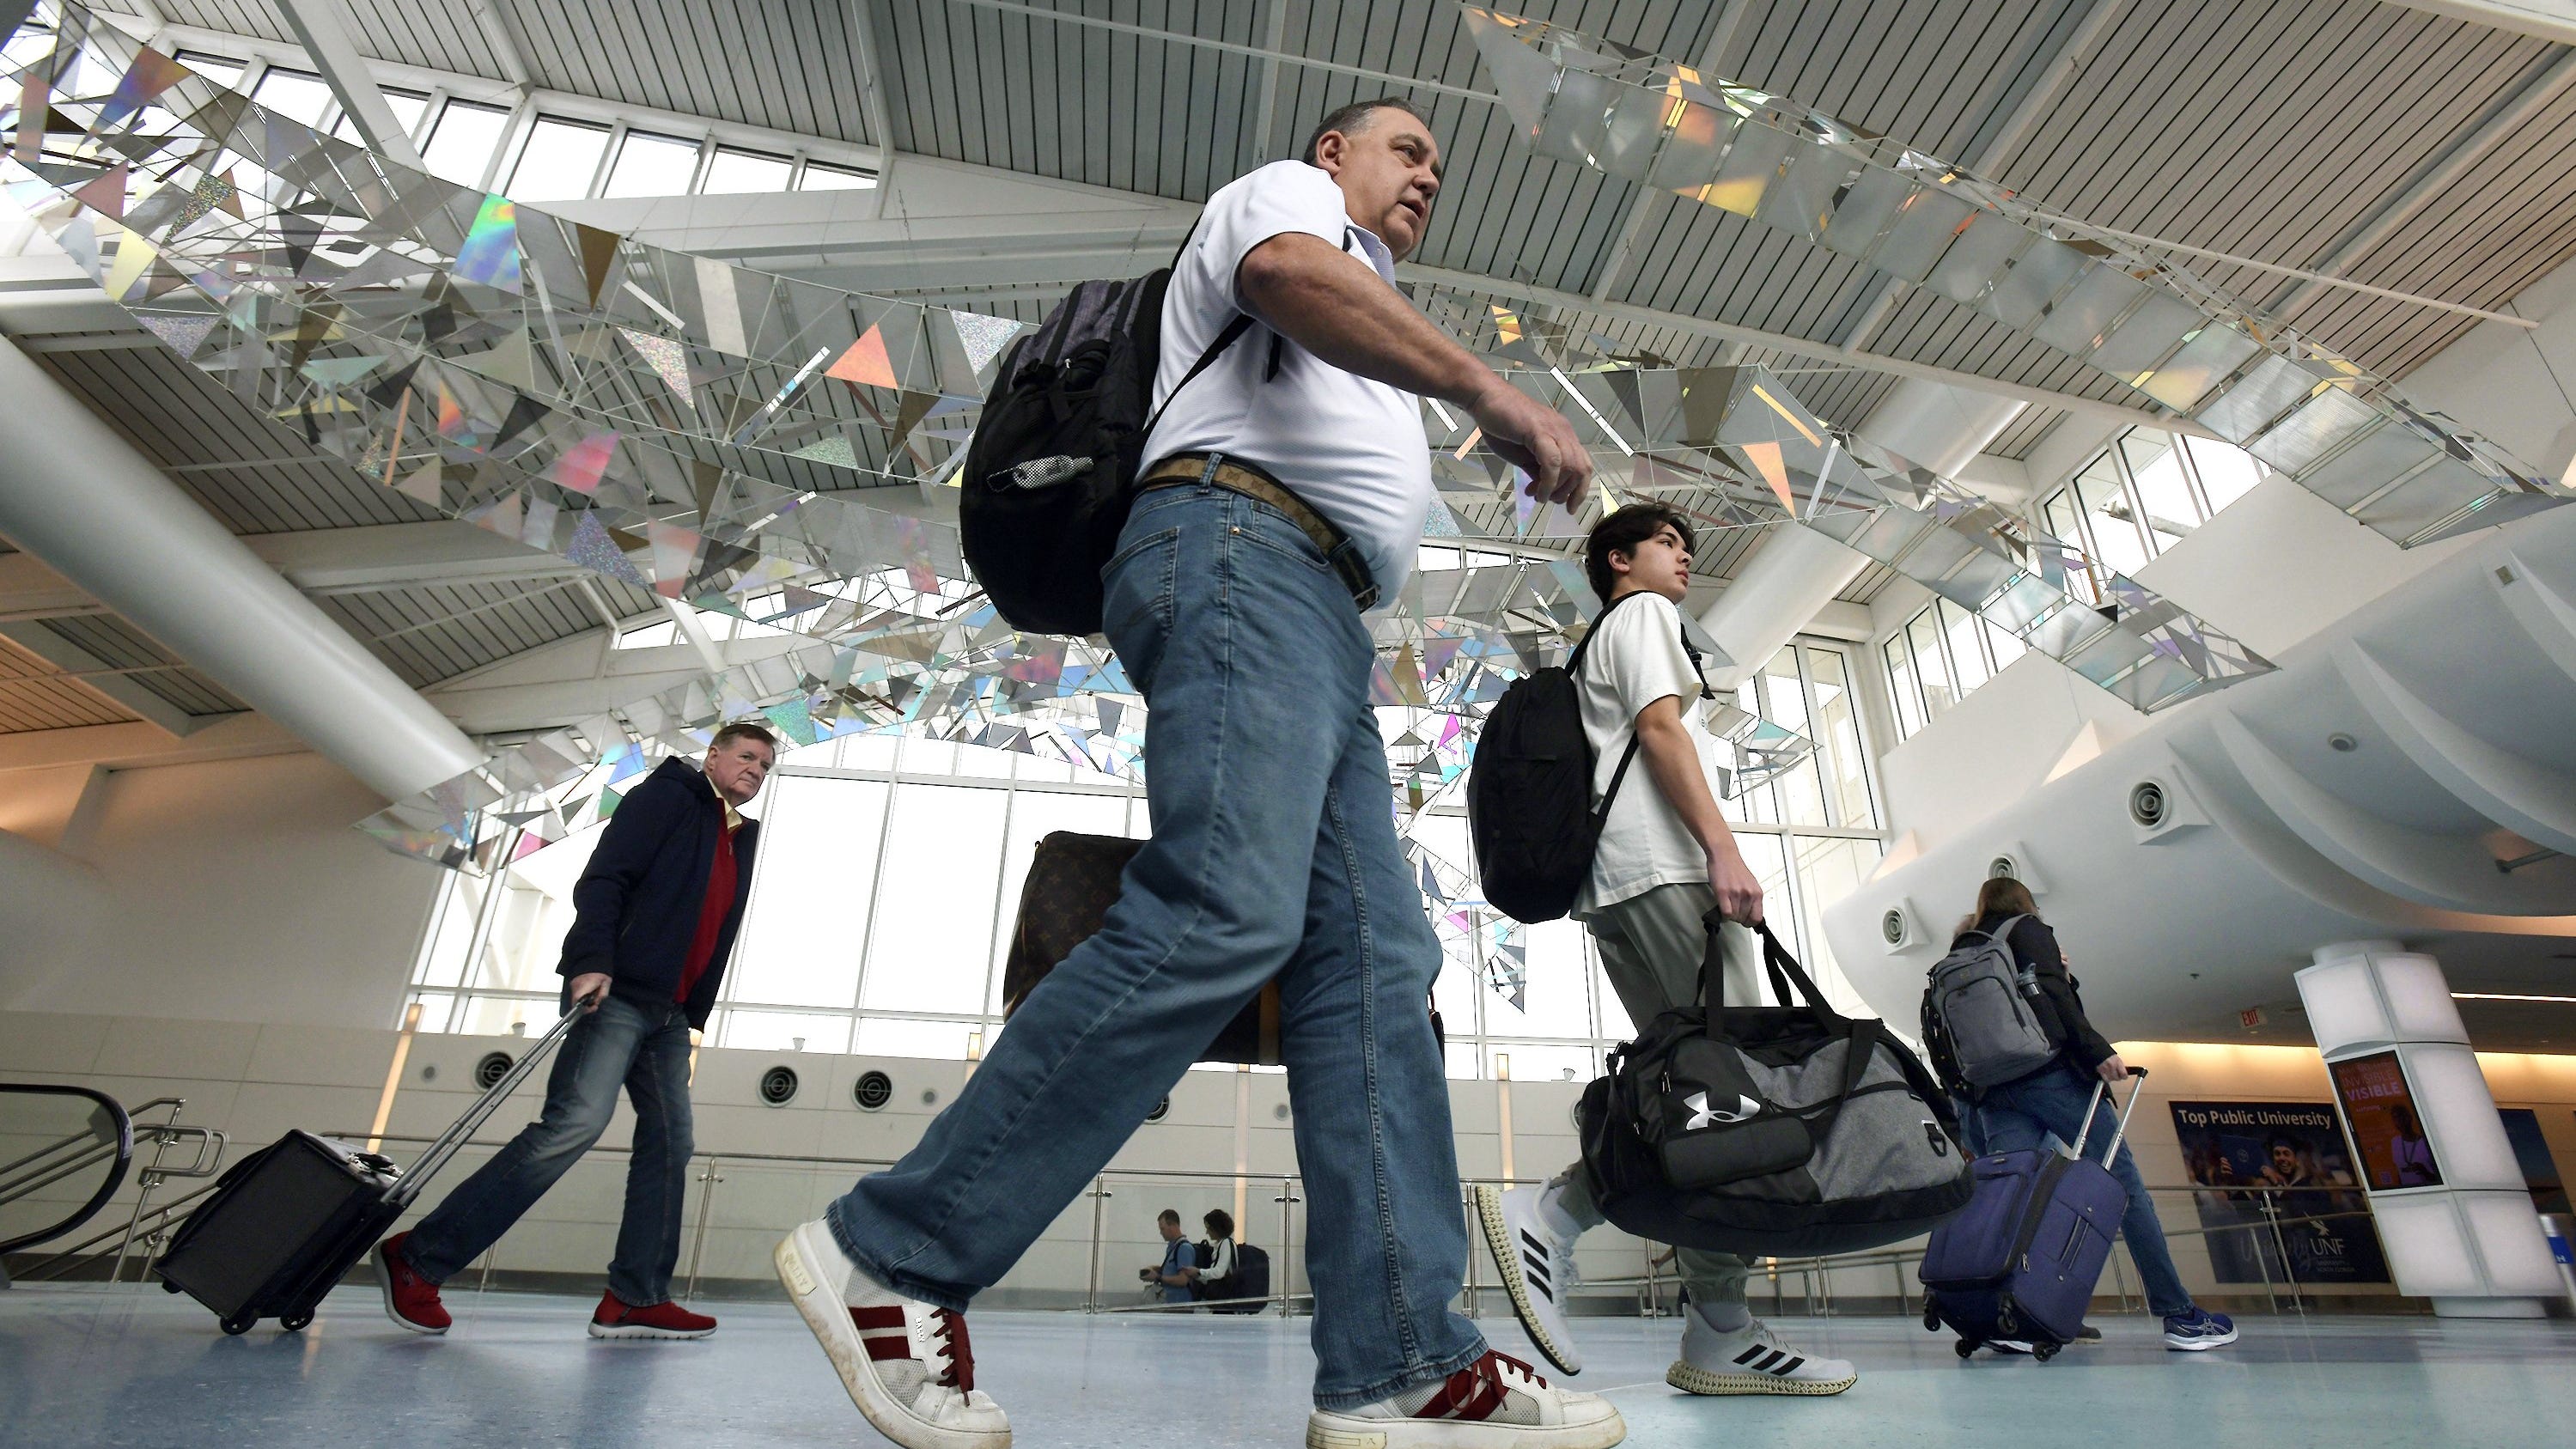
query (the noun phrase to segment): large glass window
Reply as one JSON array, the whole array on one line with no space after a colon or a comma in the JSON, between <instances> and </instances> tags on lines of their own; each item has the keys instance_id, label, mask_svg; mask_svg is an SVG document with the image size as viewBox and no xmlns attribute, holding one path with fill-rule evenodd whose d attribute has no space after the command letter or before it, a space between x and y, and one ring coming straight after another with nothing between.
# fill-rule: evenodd
<instances>
[{"instance_id":1,"label":"large glass window","mask_svg":"<svg viewBox=\"0 0 2576 1449\"><path fill-rule=\"evenodd\" d=\"M2224 443L2133 428L2092 459L2069 484L2050 493L2039 506L2038 523L2052 535L2082 551L2095 565L2091 573L2070 576L2070 587L2089 602L2099 602L2101 576L2111 571L2131 573L2184 537L2269 474L2249 453Z\"/></svg>"},{"instance_id":2,"label":"large glass window","mask_svg":"<svg viewBox=\"0 0 2576 1449\"><path fill-rule=\"evenodd\" d=\"M509 113L504 107L451 99L441 110L428 143L421 153L428 170L443 179L470 187L481 185L507 124Z\"/></svg>"},{"instance_id":3,"label":"large glass window","mask_svg":"<svg viewBox=\"0 0 2576 1449\"><path fill-rule=\"evenodd\" d=\"M253 92L253 99L263 107L309 126L319 128L324 117L336 103L327 85L319 75L278 67L270 67L262 75Z\"/></svg>"},{"instance_id":4,"label":"large glass window","mask_svg":"<svg viewBox=\"0 0 2576 1449\"><path fill-rule=\"evenodd\" d=\"M219 85L236 88L246 69L244 62L213 54L182 49L176 57L180 64L192 72Z\"/></svg>"},{"instance_id":5,"label":"large glass window","mask_svg":"<svg viewBox=\"0 0 2576 1449\"><path fill-rule=\"evenodd\" d=\"M387 88L380 92L395 121L406 137L416 135L419 124L429 105L430 97L424 93ZM331 128L331 134L340 140L362 143L354 118L344 110Z\"/></svg>"},{"instance_id":6,"label":"large glass window","mask_svg":"<svg viewBox=\"0 0 2576 1449\"><path fill-rule=\"evenodd\" d=\"M2137 508L2110 453L2106 452L2077 474L2073 485L2083 510L2097 570L2097 585L2107 583L2108 573L2132 575L2151 557L2140 529Z\"/></svg>"},{"instance_id":7,"label":"large glass window","mask_svg":"<svg viewBox=\"0 0 2576 1449\"><path fill-rule=\"evenodd\" d=\"M685 195L690 191L700 148L697 142L639 131L628 131L620 145L602 194L607 197L652 197Z\"/></svg>"},{"instance_id":8,"label":"large glass window","mask_svg":"<svg viewBox=\"0 0 2576 1449\"><path fill-rule=\"evenodd\" d=\"M764 831L747 915L706 1040L712 1046L957 1058L974 1045L988 1049L1003 1030L1001 970L1035 844L1054 831L1141 835L1148 829L1141 785L1030 755L885 735L861 735L788 752L753 809ZM1761 791L1789 794L1788 821L1754 819L1746 799L1725 804L1745 855L1767 892L1769 918L1841 1006L1855 1006L1819 930L1820 912L1873 868L1883 848L1843 651L1800 641L1762 670L1749 694L1773 720L1812 734L1818 750L1798 773ZM1446 959L1433 993L1449 1037L1452 1074L1538 1080L1597 1073L1604 1052L1635 1030L1607 982L1589 932L1570 920L1507 931L1489 919L1476 931L1447 916L1437 922ZM494 878L450 877L413 978L426 1029L500 1034L551 1014L571 890L599 837L595 828L527 856ZM1409 845L1435 874L1472 883L1476 868L1463 806L1442 801L1411 822Z\"/></svg>"},{"instance_id":9,"label":"large glass window","mask_svg":"<svg viewBox=\"0 0 2576 1449\"><path fill-rule=\"evenodd\" d=\"M709 163L701 191L708 195L788 191L793 168L791 159L727 147L718 147Z\"/></svg>"},{"instance_id":10,"label":"large glass window","mask_svg":"<svg viewBox=\"0 0 2576 1449\"><path fill-rule=\"evenodd\" d=\"M515 168L508 191L514 200L537 202L586 198L590 193L610 137L609 126L540 115L532 127Z\"/></svg>"},{"instance_id":11,"label":"large glass window","mask_svg":"<svg viewBox=\"0 0 2576 1449\"><path fill-rule=\"evenodd\" d=\"M2021 640L1948 599L1937 599L1923 607L1881 647L1900 733L1908 738L2028 650Z\"/></svg>"},{"instance_id":12,"label":"large glass window","mask_svg":"<svg viewBox=\"0 0 2576 1449\"><path fill-rule=\"evenodd\" d=\"M878 184L875 175L860 170L809 161L805 166L798 189L805 191L826 191L872 189Z\"/></svg>"}]
</instances>

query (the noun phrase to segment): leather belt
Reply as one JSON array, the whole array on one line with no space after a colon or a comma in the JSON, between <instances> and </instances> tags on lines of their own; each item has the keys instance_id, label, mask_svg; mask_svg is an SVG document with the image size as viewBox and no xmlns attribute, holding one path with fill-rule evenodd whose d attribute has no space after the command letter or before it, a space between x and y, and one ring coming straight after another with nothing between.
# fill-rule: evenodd
<instances>
[{"instance_id":1,"label":"leather belt","mask_svg":"<svg viewBox=\"0 0 2576 1449\"><path fill-rule=\"evenodd\" d=\"M1379 589L1354 542L1292 491L1254 465L1229 459L1221 454L1181 453L1169 456L1148 469L1135 487L1138 493L1171 487L1200 485L1217 487L1268 505L1287 516L1317 546L1363 612L1375 605Z\"/></svg>"}]
</instances>

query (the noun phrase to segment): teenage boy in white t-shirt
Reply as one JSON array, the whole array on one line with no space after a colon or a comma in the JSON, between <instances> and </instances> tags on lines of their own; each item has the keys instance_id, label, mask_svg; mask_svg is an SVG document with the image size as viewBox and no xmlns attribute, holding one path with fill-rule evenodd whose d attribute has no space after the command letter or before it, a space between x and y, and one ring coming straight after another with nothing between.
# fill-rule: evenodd
<instances>
[{"instance_id":1,"label":"teenage boy in white t-shirt","mask_svg":"<svg viewBox=\"0 0 2576 1449\"><path fill-rule=\"evenodd\" d=\"M1739 1003L1761 1000L1754 937L1742 923L1762 920L1762 892L1720 811L1710 783L1715 743L1698 724L1705 682L1684 637L1679 605L1687 594L1693 530L1681 513L1649 502L1612 512L1591 530L1586 549L1589 581L1603 605L1577 681L1583 726L1595 756L1594 800L1606 791L1633 737L1637 758L1612 803L1589 878L1572 911L1592 934L1609 981L1636 1025L1696 999L1709 910L1724 907L1726 999ZM1745 1305L1750 1264L1735 1255L1682 1248L1675 1259L1689 1299L1681 1355L1667 1373L1671 1385L1697 1394L1829 1395L1849 1388L1858 1376L1850 1363L1809 1356L1785 1345ZM1482 1230L1518 1316L1537 1349L1568 1375L1581 1371L1563 1305L1576 1280L1572 1249L1581 1233L1604 1222L1579 1162L1543 1188L1476 1188Z\"/></svg>"}]
</instances>

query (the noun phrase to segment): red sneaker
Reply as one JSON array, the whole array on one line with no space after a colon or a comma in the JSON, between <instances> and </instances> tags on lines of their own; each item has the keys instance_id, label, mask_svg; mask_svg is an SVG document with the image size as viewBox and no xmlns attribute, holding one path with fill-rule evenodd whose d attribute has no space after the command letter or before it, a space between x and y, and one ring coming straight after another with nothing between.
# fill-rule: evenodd
<instances>
[{"instance_id":1,"label":"red sneaker","mask_svg":"<svg viewBox=\"0 0 2576 1449\"><path fill-rule=\"evenodd\" d=\"M717 1327L717 1319L690 1311L671 1301L640 1307L628 1305L611 1292L605 1294L588 1327L590 1337L606 1339L701 1339L712 1335Z\"/></svg>"},{"instance_id":2,"label":"red sneaker","mask_svg":"<svg viewBox=\"0 0 2576 1449\"><path fill-rule=\"evenodd\" d=\"M442 1335L451 1327L452 1319L441 1303L438 1285L418 1273L402 1254L408 1232L385 1239L376 1250L379 1282L387 1316L400 1327L425 1335Z\"/></svg>"}]
</instances>

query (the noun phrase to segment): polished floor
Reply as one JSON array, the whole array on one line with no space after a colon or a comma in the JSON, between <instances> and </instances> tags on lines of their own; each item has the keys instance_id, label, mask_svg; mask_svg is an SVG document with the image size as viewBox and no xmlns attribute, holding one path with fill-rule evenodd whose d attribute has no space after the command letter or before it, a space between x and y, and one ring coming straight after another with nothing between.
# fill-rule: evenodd
<instances>
[{"instance_id":1,"label":"polished floor","mask_svg":"<svg viewBox=\"0 0 2576 1449\"><path fill-rule=\"evenodd\" d=\"M771 1304L716 1305L726 1322L714 1340L692 1343L600 1343L582 1334L591 1300L532 1295L454 1295L460 1324L446 1340L418 1340L385 1322L373 1289L341 1290L307 1332L224 1338L202 1310L155 1290L24 1287L0 1293L0 1444L52 1448L226 1444L559 1445L624 1448L876 1444L789 1308ZM2201 1356L2166 1353L2144 1319L2106 1318L2107 1342L2042 1365L2026 1359L1957 1361L1946 1341L1892 1317L1787 1321L1780 1326L1797 1344L1851 1358L1863 1368L1860 1385L1833 1400L1690 1400L1660 1382L1678 1331L1671 1320L1585 1319L1579 1325L1590 1366L1576 1383L1612 1394L1639 1445L2077 1446L2567 1445L2576 1415L2576 1322L2494 1323L2339 1317L2247 1320L2241 1345ZM980 1381L1012 1411L1022 1447L1296 1445L1310 1371L1306 1321L1181 1319L992 1312L973 1318ZM1499 1347L1526 1352L1508 1318L1485 1324Z\"/></svg>"}]
</instances>

